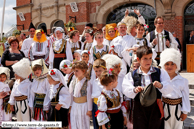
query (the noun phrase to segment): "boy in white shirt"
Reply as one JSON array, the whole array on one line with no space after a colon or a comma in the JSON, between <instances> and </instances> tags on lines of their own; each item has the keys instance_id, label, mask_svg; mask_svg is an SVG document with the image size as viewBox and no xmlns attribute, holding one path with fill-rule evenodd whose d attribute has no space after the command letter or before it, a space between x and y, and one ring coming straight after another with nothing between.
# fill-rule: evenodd
<instances>
[{"instance_id":1,"label":"boy in white shirt","mask_svg":"<svg viewBox=\"0 0 194 129\"><path fill-rule=\"evenodd\" d=\"M173 89L173 91L168 94L162 94L162 99L164 106L165 129L182 129L183 127L183 122L187 117L187 113L191 110L189 98L189 93L188 80L179 75L178 72L180 70L181 58L181 53L173 48L168 48L170 49L166 49L161 53L160 58L160 66L165 69L168 73L170 77L171 82L171 86Z\"/></svg>"}]
</instances>

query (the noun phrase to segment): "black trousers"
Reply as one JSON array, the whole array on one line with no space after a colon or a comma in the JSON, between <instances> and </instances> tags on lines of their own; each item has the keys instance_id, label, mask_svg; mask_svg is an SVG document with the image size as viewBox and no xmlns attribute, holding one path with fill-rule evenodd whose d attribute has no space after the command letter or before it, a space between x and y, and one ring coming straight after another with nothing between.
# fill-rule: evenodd
<instances>
[{"instance_id":1,"label":"black trousers","mask_svg":"<svg viewBox=\"0 0 194 129\"><path fill-rule=\"evenodd\" d=\"M164 129L164 121L163 119L159 119L161 118L161 114L159 108L157 104L157 101L155 101L155 103L148 107L143 107L140 103L140 102L134 100L134 104L133 121L133 129Z\"/></svg>"}]
</instances>

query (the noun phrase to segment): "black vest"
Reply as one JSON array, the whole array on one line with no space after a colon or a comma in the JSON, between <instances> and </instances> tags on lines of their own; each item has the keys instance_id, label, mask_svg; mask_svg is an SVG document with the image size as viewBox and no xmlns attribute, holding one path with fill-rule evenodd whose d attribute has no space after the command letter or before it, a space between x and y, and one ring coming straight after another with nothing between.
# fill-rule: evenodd
<instances>
[{"instance_id":1,"label":"black vest","mask_svg":"<svg viewBox=\"0 0 194 129\"><path fill-rule=\"evenodd\" d=\"M155 30L154 30L150 32L150 42L154 41L152 40L155 39ZM171 42L169 35L169 32L165 30L164 31L165 39L170 41Z\"/></svg>"},{"instance_id":2,"label":"black vest","mask_svg":"<svg viewBox=\"0 0 194 129\"><path fill-rule=\"evenodd\" d=\"M137 86L141 86L141 75L143 74L138 74L137 71L139 69L135 69L137 70L133 71L132 76L134 82L134 86L137 87ZM160 76L161 72L160 69L153 67L157 72L152 73L151 76L152 82L156 81L160 82ZM157 98L161 99L161 97L162 93L156 88L157 94ZM139 92L134 99L136 101L140 101L139 98Z\"/></svg>"}]
</instances>

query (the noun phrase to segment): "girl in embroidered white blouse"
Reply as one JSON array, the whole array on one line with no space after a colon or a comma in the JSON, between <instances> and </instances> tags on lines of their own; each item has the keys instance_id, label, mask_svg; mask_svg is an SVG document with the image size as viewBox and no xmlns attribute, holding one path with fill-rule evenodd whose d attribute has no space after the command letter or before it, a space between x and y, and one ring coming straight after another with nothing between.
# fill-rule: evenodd
<instances>
[{"instance_id":1,"label":"girl in embroidered white blouse","mask_svg":"<svg viewBox=\"0 0 194 129\"><path fill-rule=\"evenodd\" d=\"M98 110L96 113L97 118L99 126L102 126L102 129L123 129L127 122L126 113L126 107L123 101L122 93L117 90L116 88L118 83L117 78L118 78L117 75L111 67L108 71L105 71L101 74L100 78L100 82L104 87L99 98L98 99L97 106L98 104Z\"/></svg>"}]
</instances>

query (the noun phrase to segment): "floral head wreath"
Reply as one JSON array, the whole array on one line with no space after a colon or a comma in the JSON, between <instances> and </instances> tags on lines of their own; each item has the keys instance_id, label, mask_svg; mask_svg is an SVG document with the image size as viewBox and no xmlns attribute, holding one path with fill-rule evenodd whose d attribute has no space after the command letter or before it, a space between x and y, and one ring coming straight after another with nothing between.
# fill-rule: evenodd
<instances>
[{"instance_id":1,"label":"floral head wreath","mask_svg":"<svg viewBox=\"0 0 194 129\"><path fill-rule=\"evenodd\" d=\"M144 24L144 28L147 29L150 27L146 24Z\"/></svg>"},{"instance_id":2,"label":"floral head wreath","mask_svg":"<svg viewBox=\"0 0 194 129\"><path fill-rule=\"evenodd\" d=\"M52 69L50 73L50 75L55 75L55 71Z\"/></svg>"},{"instance_id":3,"label":"floral head wreath","mask_svg":"<svg viewBox=\"0 0 194 129\"><path fill-rule=\"evenodd\" d=\"M114 72L113 68L110 68L108 71L108 76L110 76L114 74Z\"/></svg>"},{"instance_id":4,"label":"floral head wreath","mask_svg":"<svg viewBox=\"0 0 194 129\"><path fill-rule=\"evenodd\" d=\"M41 29L41 34L44 34L44 30Z\"/></svg>"}]
</instances>

